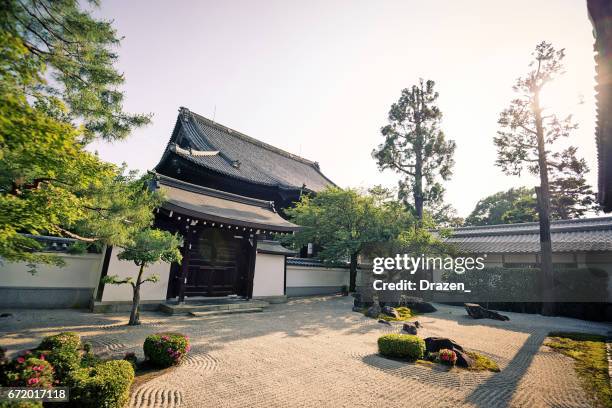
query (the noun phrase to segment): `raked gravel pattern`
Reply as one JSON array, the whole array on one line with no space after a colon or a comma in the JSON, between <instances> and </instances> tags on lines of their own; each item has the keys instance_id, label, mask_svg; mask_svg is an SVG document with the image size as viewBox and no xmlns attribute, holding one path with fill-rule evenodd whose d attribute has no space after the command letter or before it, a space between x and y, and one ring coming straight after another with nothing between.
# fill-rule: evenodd
<instances>
[{"instance_id":1,"label":"raked gravel pattern","mask_svg":"<svg viewBox=\"0 0 612 408\"><path fill-rule=\"evenodd\" d=\"M607 334L612 330L609 325L566 318L510 313L511 321L471 320L463 308L439 305L437 312L416 317L424 327L418 331L421 337L440 336L452 338L465 347L485 354L496 360L502 369L501 373L475 372L405 363L384 359L377 355L376 339L382 334L401 331L401 324L384 325L351 311L351 298L333 296L295 299L286 304L272 305L262 313L209 317L166 316L158 313L143 313L141 327L126 327L127 314L95 314L72 310L14 310L12 317L0 319L0 345L12 352L35 346L43 336L67 330L78 331L84 340L92 343L95 352L108 357L121 357L125 352L133 351L143 359L142 344L147 334L162 331L176 331L190 335L193 349L182 365L137 387L131 397L130 406L139 408L190 407L452 407L588 407L592 405L582 389L573 368L573 361L543 345L549 331L578 331Z\"/></svg>"}]
</instances>

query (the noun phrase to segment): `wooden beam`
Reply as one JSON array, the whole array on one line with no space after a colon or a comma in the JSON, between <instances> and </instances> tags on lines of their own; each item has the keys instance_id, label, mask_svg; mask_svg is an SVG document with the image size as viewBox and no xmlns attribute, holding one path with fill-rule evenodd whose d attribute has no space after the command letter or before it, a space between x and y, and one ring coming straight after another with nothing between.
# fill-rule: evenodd
<instances>
[{"instance_id":1,"label":"wooden beam","mask_svg":"<svg viewBox=\"0 0 612 408\"><path fill-rule=\"evenodd\" d=\"M254 280L255 268L257 252L257 246L258 234L253 234L253 240L250 253L249 260L249 265L247 277L247 299L252 299L253 295L254 284Z\"/></svg>"}]
</instances>

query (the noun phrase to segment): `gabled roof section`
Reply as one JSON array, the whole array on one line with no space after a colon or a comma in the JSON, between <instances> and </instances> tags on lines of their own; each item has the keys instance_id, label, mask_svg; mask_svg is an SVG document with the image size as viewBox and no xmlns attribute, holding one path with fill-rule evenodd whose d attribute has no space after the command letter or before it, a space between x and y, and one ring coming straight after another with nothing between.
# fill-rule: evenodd
<instances>
[{"instance_id":1,"label":"gabled roof section","mask_svg":"<svg viewBox=\"0 0 612 408\"><path fill-rule=\"evenodd\" d=\"M195 218L217 223L280 232L289 232L298 230L299 226L285 220L275 211L273 202L246 197L188 183L159 174L154 174L157 188L161 189L167 198L161 208Z\"/></svg>"},{"instance_id":2,"label":"gabled roof section","mask_svg":"<svg viewBox=\"0 0 612 408\"><path fill-rule=\"evenodd\" d=\"M292 190L304 189L317 192L334 183L322 174L317 163L287 152L217 123L190 111L186 108L180 108L176 126L160 163L170 154L178 155L200 166L218 173L252 183Z\"/></svg>"},{"instance_id":3,"label":"gabled roof section","mask_svg":"<svg viewBox=\"0 0 612 408\"><path fill-rule=\"evenodd\" d=\"M536 221L531 223L509 224L468 227L463 227L454 229L451 236L443 241L455 245L459 250L470 253L536 253L540 252L539 231L539 225ZM555 221L551 221L551 235L553 252L575 252L612 251L612 217L595 218Z\"/></svg>"}]
</instances>

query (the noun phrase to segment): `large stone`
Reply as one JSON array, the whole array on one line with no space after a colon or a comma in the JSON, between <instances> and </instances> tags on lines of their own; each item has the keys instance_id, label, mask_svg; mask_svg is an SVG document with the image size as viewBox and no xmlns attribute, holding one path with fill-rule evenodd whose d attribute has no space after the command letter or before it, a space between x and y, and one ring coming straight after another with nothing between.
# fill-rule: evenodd
<instances>
[{"instance_id":1,"label":"large stone","mask_svg":"<svg viewBox=\"0 0 612 408\"><path fill-rule=\"evenodd\" d=\"M390 326L391 326L391 322L390 324L389 322L382 319L380 319L379 318L378 323L384 324Z\"/></svg>"},{"instance_id":2,"label":"large stone","mask_svg":"<svg viewBox=\"0 0 612 408\"><path fill-rule=\"evenodd\" d=\"M465 303L464 305L467 312L472 318L477 319L481 319L486 318L504 321L510 320L508 316L502 315L497 312L487 309L483 307L478 304L470 303Z\"/></svg>"},{"instance_id":3,"label":"large stone","mask_svg":"<svg viewBox=\"0 0 612 408\"><path fill-rule=\"evenodd\" d=\"M409 334L416 335L417 333L417 327L415 323L404 323L403 327L403 331L404 331Z\"/></svg>"},{"instance_id":4,"label":"large stone","mask_svg":"<svg viewBox=\"0 0 612 408\"><path fill-rule=\"evenodd\" d=\"M384 306L381 310L382 313L390 317L396 318L396 319L400 318L399 312L395 309L392 307L388 306Z\"/></svg>"},{"instance_id":5,"label":"large stone","mask_svg":"<svg viewBox=\"0 0 612 408\"><path fill-rule=\"evenodd\" d=\"M424 339L426 347L426 351L429 353L437 352L442 349L448 349L456 351L463 351L463 347L459 345L453 340L448 338L436 337L429 337Z\"/></svg>"},{"instance_id":6,"label":"large stone","mask_svg":"<svg viewBox=\"0 0 612 408\"><path fill-rule=\"evenodd\" d=\"M438 311L434 306L427 302L426 302L419 298L415 297L410 297L403 301L401 305L407 307L414 311L420 313L430 313Z\"/></svg>"},{"instance_id":7,"label":"large stone","mask_svg":"<svg viewBox=\"0 0 612 408\"><path fill-rule=\"evenodd\" d=\"M355 312L362 312L363 310L363 308L362 307L354 306L353 305L352 311Z\"/></svg>"},{"instance_id":8,"label":"large stone","mask_svg":"<svg viewBox=\"0 0 612 408\"><path fill-rule=\"evenodd\" d=\"M472 368L476 365L473 359L463 351L458 350L454 350L457 356L456 365L460 367L467 368Z\"/></svg>"},{"instance_id":9,"label":"large stone","mask_svg":"<svg viewBox=\"0 0 612 408\"><path fill-rule=\"evenodd\" d=\"M353 294L354 300L354 306L360 308L364 308L372 306L375 303L371 300L369 300L365 299L363 295L359 293L355 293Z\"/></svg>"},{"instance_id":10,"label":"large stone","mask_svg":"<svg viewBox=\"0 0 612 408\"><path fill-rule=\"evenodd\" d=\"M366 312L366 316L373 318L378 318L378 317L381 312L381 307L377 304L372 304L374 305L370 306Z\"/></svg>"}]
</instances>

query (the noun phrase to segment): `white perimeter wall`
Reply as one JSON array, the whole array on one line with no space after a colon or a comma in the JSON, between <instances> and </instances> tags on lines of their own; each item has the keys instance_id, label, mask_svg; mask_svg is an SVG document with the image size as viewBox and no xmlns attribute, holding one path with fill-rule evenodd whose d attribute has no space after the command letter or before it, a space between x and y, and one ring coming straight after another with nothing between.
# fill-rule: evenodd
<instances>
[{"instance_id":1,"label":"white perimeter wall","mask_svg":"<svg viewBox=\"0 0 612 408\"><path fill-rule=\"evenodd\" d=\"M258 253L256 259L253 287L253 297L264 296L280 296L284 295L284 255L278 255Z\"/></svg>"},{"instance_id":2,"label":"white perimeter wall","mask_svg":"<svg viewBox=\"0 0 612 408\"><path fill-rule=\"evenodd\" d=\"M169 275L170 271L170 264L161 262L152 265L145 269L143 275L143 279L154 274L158 275L159 279L156 283L149 282L143 283L140 288L140 299L146 301L146 300L165 301L166 299ZM108 269L107 276L117 275L121 278L131 277L135 280L138 275L139 267L130 261L123 261L118 259L117 255L121 250L121 248L113 247ZM119 285L105 284L102 301L131 301L133 294L132 286L128 284Z\"/></svg>"},{"instance_id":3,"label":"white perimeter wall","mask_svg":"<svg viewBox=\"0 0 612 408\"><path fill-rule=\"evenodd\" d=\"M287 288L306 287L333 287L338 288L349 283L349 270L345 268L305 267L307 266L287 265Z\"/></svg>"},{"instance_id":4,"label":"white perimeter wall","mask_svg":"<svg viewBox=\"0 0 612 408\"><path fill-rule=\"evenodd\" d=\"M53 253L65 261L66 265L63 267L59 267L51 265L37 265L35 275L28 272L31 268L25 263L21 262L13 263L2 260L0 267L0 287L54 288L97 288L103 259L103 254L94 254L72 255L64 253Z\"/></svg>"}]
</instances>

